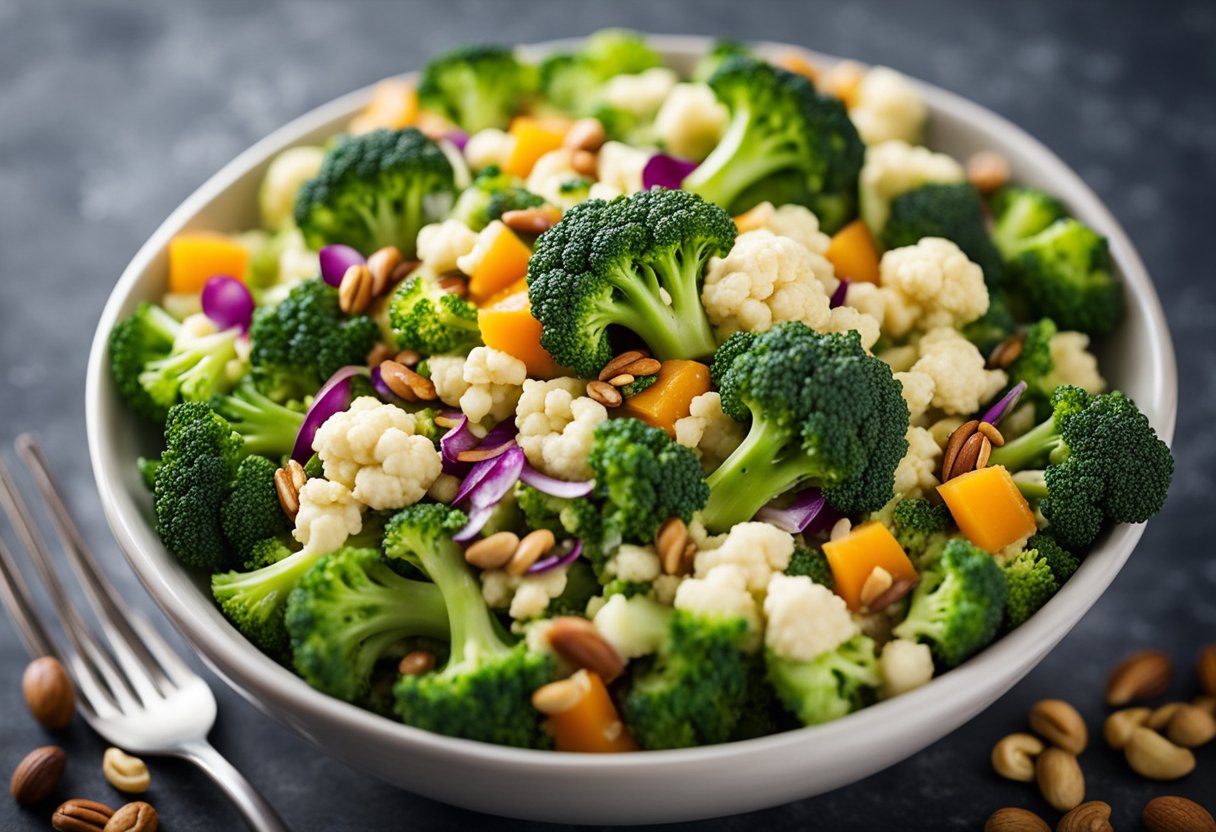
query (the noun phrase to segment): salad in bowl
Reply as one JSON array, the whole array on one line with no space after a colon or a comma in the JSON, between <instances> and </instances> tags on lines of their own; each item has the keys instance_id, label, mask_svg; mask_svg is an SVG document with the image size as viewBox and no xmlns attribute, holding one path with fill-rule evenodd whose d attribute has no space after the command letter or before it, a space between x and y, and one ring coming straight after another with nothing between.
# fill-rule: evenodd
<instances>
[{"instance_id":1,"label":"salad in bowl","mask_svg":"<svg viewBox=\"0 0 1216 832\"><path fill-rule=\"evenodd\" d=\"M184 231L169 241L166 292L124 316L108 334L110 376L132 413L163 428L163 452L139 461L161 541L188 568L207 572L215 604L239 634L323 693L433 733L519 748L616 753L715 745L821 724L921 687L1024 623L1053 598L1109 528L1146 521L1163 506L1174 465L1168 448L1130 397L1109 388L1090 344L1119 327L1126 301L1104 237L1047 192L1011 181L999 155L959 160L923 145L928 110L917 87L893 70L840 65L826 72L793 55L770 60L737 43L717 43L682 78L638 35L613 29L533 64L505 46L470 46L432 60L415 82L385 81L339 136L277 154L258 192L262 227L237 234Z\"/></svg>"}]
</instances>

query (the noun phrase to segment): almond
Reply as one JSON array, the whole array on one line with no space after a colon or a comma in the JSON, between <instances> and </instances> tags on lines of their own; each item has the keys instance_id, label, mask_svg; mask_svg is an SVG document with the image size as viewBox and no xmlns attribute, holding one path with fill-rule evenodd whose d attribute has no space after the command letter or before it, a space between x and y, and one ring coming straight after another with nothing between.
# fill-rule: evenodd
<instances>
[{"instance_id":1,"label":"almond","mask_svg":"<svg viewBox=\"0 0 1216 832\"><path fill-rule=\"evenodd\" d=\"M1076 756L1058 748L1049 748L1038 757L1035 769L1036 779L1043 796L1052 807L1063 812L1073 809L1083 801L1085 790L1084 777Z\"/></svg>"},{"instance_id":2,"label":"almond","mask_svg":"<svg viewBox=\"0 0 1216 832\"><path fill-rule=\"evenodd\" d=\"M989 817L984 826L984 832L1051 832L1051 827L1037 815L1025 809L1013 807L1007 807L998 810Z\"/></svg>"},{"instance_id":3,"label":"almond","mask_svg":"<svg viewBox=\"0 0 1216 832\"><path fill-rule=\"evenodd\" d=\"M1142 821L1149 832L1216 832L1216 819L1202 806L1188 799L1177 796L1161 796L1153 799L1146 805L1142 813Z\"/></svg>"},{"instance_id":4,"label":"almond","mask_svg":"<svg viewBox=\"0 0 1216 832\"><path fill-rule=\"evenodd\" d=\"M1132 654L1114 668L1107 683L1106 696L1107 704L1114 707L1120 707L1135 701L1150 699L1162 695L1168 688L1173 672L1171 659L1160 651L1146 650Z\"/></svg>"},{"instance_id":5,"label":"almond","mask_svg":"<svg viewBox=\"0 0 1216 832\"><path fill-rule=\"evenodd\" d=\"M1077 806L1064 815L1056 827L1056 832L1113 832L1113 828L1110 822L1111 806L1103 801L1088 801Z\"/></svg>"},{"instance_id":6,"label":"almond","mask_svg":"<svg viewBox=\"0 0 1216 832\"><path fill-rule=\"evenodd\" d=\"M1216 644L1206 645L1201 651L1197 664L1197 673L1202 692L1208 696L1216 696Z\"/></svg>"},{"instance_id":7,"label":"almond","mask_svg":"<svg viewBox=\"0 0 1216 832\"><path fill-rule=\"evenodd\" d=\"M596 672L607 685L623 673L624 661L616 649L595 628L593 624L585 619L574 616L563 616L554 619L546 632L549 643L557 655L575 666Z\"/></svg>"}]
</instances>

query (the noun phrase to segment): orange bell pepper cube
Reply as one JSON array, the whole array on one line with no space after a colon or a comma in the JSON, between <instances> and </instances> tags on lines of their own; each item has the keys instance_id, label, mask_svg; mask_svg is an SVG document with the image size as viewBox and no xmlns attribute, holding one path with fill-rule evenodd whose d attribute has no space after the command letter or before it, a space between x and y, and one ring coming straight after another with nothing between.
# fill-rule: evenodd
<instances>
[{"instance_id":1,"label":"orange bell pepper cube","mask_svg":"<svg viewBox=\"0 0 1216 832\"><path fill-rule=\"evenodd\" d=\"M540 157L561 147L570 122L521 116L513 119L508 132L514 140L511 152L503 166L504 173L526 178Z\"/></svg>"},{"instance_id":2,"label":"orange bell pepper cube","mask_svg":"<svg viewBox=\"0 0 1216 832\"><path fill-rule=\"evenodd\" d=\"M469 297L477 305L485 304L496 295L526 276L528 261L532 253L531 248L503 223L497 221L480 233L494 235L484 255L475 267L469 282Z\"/></svg>"},{"instance_id":3,"label":"orange bell pepper cube","mask_svg":"<svg viewBox=\"0 0 1216 832\"><path fill-rule=\"evenodd\" d=\"M876 284L880 282L880 263L877 248L870 232L864 221L859 218L849 223L832 236L825 257L832 263L837 277L852 281L867 282Z\"/></svg>"},{"instance_id":4,"label":"orange bell pepper cube","mask_svg":"<svg viewBox=\"0 0 1216 832\"><path fill-rule=\"evenodd\" d=\"M881 568L887 571L895 582L918 580L917 572L904 550L889 530L880 521L871 521L856 526L845 537L823 543L823 550L832 572L835 591L844 599L850 610L857 611L862 607L862 589L875 568Z\"/></svg>"},{"instance_id":5,"label":"orange bell pepper cube","mask_svg":"<svg viewBox=\"0 0 1216 832\"><path fill-rule=\"evenodd\" d=\"M573 371L561 367L540 344L541 325L531 313L530 303L525 282L521 280L478 309L478 322L485 345L509 354L523 361L527 367L529 378L551 379L566 375L573 375Z\"/></svg>"},{"instance_id":6,"label":"orange bell pepper cube","mask_svg":"<svg viewBox=\"0 0 1216 832\"><path fill-rule=\"evenodd\" d=\"M214 232L184 232L173 237L169 242L168 251L169 262L168 289L169 293L188 294L198 294L210 277L217 275L228 275L241 280L245 279L249 256L245 247L228 236Z\"/></svg>"},{"instance_id":7,"label":"orange bell pepper cube","mask_svg":"<svg viewBox=\"0 0 1216 832\"><path fill-rule=\"evenodd\" d=\"M662 363L654 384L637 394L625 400L619 411L624 415L640 419L650 425L661 428L674 438L676 421L689 415L692 399L710 390L710 370L706 365L690 360L669 360Z\"/></svg>"},{"instance_id":8,"label":"orange bell pepper cube","mask_svg":"<svg viewBox=\"0 0 1216 832\"><path fill-rule=\"evenodd\" d=\"M569 709L550 715L547 721L555 740L555 746L558 751L593 753L615 753L639 750L639 746L625 726L601 678L594 671L580 670L569 680L584 690L583 696Z\"/></svg>"},{"instance_id":9,"label":"orange bell pepper cube","mask_svg":"<svg viewBox=\"0 0 1216 832\"><path fill-rule=\"evenodd\" d=\"M1000 465L981 468L953 478L938 486L938 490L963 535L976 546L990 553L995 553L1015 542L1034 533L1037 529L1033 511L1007 470Z\"/></svg>"},{"instance_id":10,"label":"orange bell pepper cube","mask_svg":"<svg viewBox=\"0 0 1216 832\"><path fill-rule=\"evenodd\" d=\"M399 79L387 79L378 83L374 89L371 102L365 109L352 119L349 126L350 132L354 134L366 133L379 128L396 129L412 125L417 121L419 110L418 98L414 85Z\"/></svg>"}]
</instances>

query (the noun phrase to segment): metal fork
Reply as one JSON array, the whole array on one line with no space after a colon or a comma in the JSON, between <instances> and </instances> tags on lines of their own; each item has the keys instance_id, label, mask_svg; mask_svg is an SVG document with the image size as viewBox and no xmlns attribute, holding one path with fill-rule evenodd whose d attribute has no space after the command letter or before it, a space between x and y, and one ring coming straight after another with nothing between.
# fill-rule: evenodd
<instances>
[{"instance_id":1,"label":"metal fork","mask_svg":"<svg viewBox=\"0 0 1216 832\"><path fill-rule=\"evenodd\" d=\"M86 544L55 483L37 439L25 433L15 440L16 453L28 469L48 511L66 556L100 625L101 638L87 625L66 592L47 543L6 466L0 460L0 503L59 615L69 645L63 650L51 638L11 553L0 539L0 594L31 656L55 656L66 666L77 686L79 712L93 729L108 742L137 754L174 756L194 763L228 795L251 829L261 832L284 832L288 829L270 804L206 739L215 721L217 705L209 685L194 673L142 617L128 611Z\"/></svg>"}]
</instances>

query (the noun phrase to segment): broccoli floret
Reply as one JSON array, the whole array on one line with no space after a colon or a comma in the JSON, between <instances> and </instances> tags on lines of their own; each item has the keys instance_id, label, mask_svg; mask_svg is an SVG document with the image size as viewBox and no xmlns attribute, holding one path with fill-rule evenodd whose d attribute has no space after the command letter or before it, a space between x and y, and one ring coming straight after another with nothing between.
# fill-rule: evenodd
<instances>
[{"instance_id":1,"label":"broccoli floret","mask_svg":"<svg viewBox=\"0 0 1216 832\"><path fill-rule=\"evenodd\" d=\"M997 247L1003 252L1013 251L1020 241L1039 233L1057 221L1067 216L1066 208L1060 200L1037 189L1010 186L1000 190L991 197L990 205L995 219L992 236Z\"/></svg>"},{"instance_id":2,"label":"broccoli floret","mask_svg":"<svg viewBox=\"0 0 1216 832\"><path fill-rule=\"evenodd\" d=\"M397 714L408 724L442 734L511 746L541 748L551 745L530 702L532 692L552 679L553 661L550 656L528 652L526 644L513 645L483 600L479 582L465 562L461 547L450 536L468 521L461 511L439 504L416 504L397 513L390 521L384 537L385 553L416 565L437 585L446 604L451 634L450 659L439 672L418 676L402 676L394 688Z\"/></svg>"},{"instance_id":3,"label":"broccoli floret","mask_svg":"<svg viewBox=\"0 0 1216 832\"><path fill-rule=\"evenodd\" d=\"M281 405L259 391L251 378L246 377L231 394L212 397L211 407L226 419L243 438L245 452L273 457L282 457L292 452L297 435L304 422L304 413Z\"/></svg>"},{"instance_id":4,"label":"broccoli floret","mask_svg":"<svg viewBox=\"0 0 1216 832\"><path fill-rule=\"evenodd\" d=\"M404 281L392 294L389 305L390 324L398 347L402 349L413 349L425 355L468 350L481 343L476 306L458 295L441 288L436 280L424 273L415 273Z\"/></svg>"},{"instance_id":5,"label":"broccoli floret","mask_svg":"<svg viewBox=\"0 0 1216 832\"><path fill-rule=\"evenodd\" d=\"M752 422L744 442L709 476L710 497L702 518L709 530L722 533L737 523L750 520L761 507L779 495L807 484L822 488L829 503L843 514L877 510L891 500L895 468L907 449L905 437L910 414L887 364L865 352L856 333L821 335L800 322L787 322L759 335L740 332L728 339L714 360L713 377L719 379L723 410L735 420Z\"/></svg>"},{"instance_id":6,"label":"broccoli floret","mask_svg":"<svg viewBox=\"0 0 1216 832\"><path fill-rule=\"evenodd\" d=\"M423 106L444 116L467 132L474 133L489 128L505 128L513 115L519 111L524 99L536 88L536 69L518 60L512 49L500 45L480 44L459 47L431 60L422 70L418 87L419 102Z\"/></svg>"},{"instance_id":7,"label":"broccoli floret","mask_svg":"<svg viewBox=\"0 0 1216 832\"><path fill-rule=\"evenodd\" d=\"M253 571L278 562L292 555L293 550L286 541L286 536L267 538L254 543L250 550L249 557L243 565L247 571Z\"/></svg>"},{"instance_id":8,"label":"broccoli floret","mask_svg":"<svg viewBox=\"0 0 1216 832\"><path fill-rule=\"evenodd\" d=\"M1041 557L1046 560L1058 584L1062 586L1079 568L1080 562L1076 557L1066 550L1049 534L1045 532L1040 532L1030 537L1026 544L1025 549L1035 549Z\"/></svg>"},{"instance_id":9,"label":"broccoli floret","mask_svg":"<svg viewBox=\"0 0 1216 832\"><path fill-rule=\"evenodd\" d=\"M604 422L596 427L589 459L595 478L594 499L602 504L604 535L643 544L653 541L661 524L669 518L678 517L686 522L704 505L709 494L699 461L690 449L678 444L661 429L650 426L636 419L616 419Z\"/></svg>"},{"instance_id":10,"label":"broccoli floret","mask_svg":"<svg viewBox=\"0 0 1216 832\"><path fill-rule=\"evenodd\" d=\"M401 577L384 563L378 550L344 548L319 560L307 570L287 599L285 622L291 641L293 667L310 686L348 702L364 702L370 689L373 668L393 644L407 638L448 639L448 618L440 590L433 584Z\"/></svg>"},{"instance_id":11,"label":"broccoli floret","mask_svg":"<svg viewBox=\"0 0 1216 832\"><path fill-rule=\"evenodd\" d=\"M1007 369L1010 385L1025 382L1027 386L1022 401L1033 402L1037 419L1042 420L1049 418L1052 412L1051 398L1060 381L1051 352L1051 343L1058 330L1052 319L1044 318L1028 327L1023 336L1022 348L1018 357Z\"/></svg>"},{"instance_id":12,"label":"broccoli floret","mask_svg":"<svg viewBox=\"0 0 1216 832\"><path fill-rule=\"evenodd\" d=\"M631 662L627 690L622 699L622 714L633 735L645 749L681 748L728 741L747 706L749 658L743 647L750 625L745 619L734 617L712 617L669 608L640 595L627 601L637 626L655 634L660 646L656 655Z\"/></svg>"},{"instance_id":13,"label":"broccoli floret","mask_svg":"<svg viewBox=\"0 0 1216 832\"><path fill-rule=\"evenodd\" d=\"M858 178L866 150L840 101L817 94L808 79L745 55L733 55L723 60L708 82L731 116L722 140L701 165L685 178L682 186L737 214L755 205L739 198L752 186L776 174L799 184L805 197L797 200L814 210L823 229L830 234L856 216Z\"/></svg>"},{"instance_id":14,"label":"broccoli floret","mask_svg":"<svg viewBox=\"0 0 1216 832\"><path fill-rule=\"evenodd\" d=\"M594 571L587 562L580 560L571 564L567 569L565 590L557 597L551 600L543 613L547 617L573 615L583 616L591 599L601 592L601 586Z\"/></svg>"},{"instance_id":15,"label":"broccoli floret","mask_svg":"<svg viewBox=\"0 0 1216 832\"><path fill-rule=\"evenodd\" d=\"M983 355L987 355L1016 330L1016 319L1010 306L1008 296L1003 292L990 292L988 309L980 318L964 326L961 331L964 336L975 345Z\"/></svg>"},{"instance_id":16,"label":"broccoli floret","mask_svg":"<svg viewBox=\"0 0 1216 832\"><path fill-rule=\"evenodd\" d=\"M521 482L517 484L514 492L517 505L522 515L524 524L529 530L546 529L553 532L559 541L569 538L579 538L583 544L582 558L591 565L596 576L603 577L604 565L608 556L619 543L619 533L615 540L606 538L604 525L599 506L589 498L567 499L553 497Z\"/></svg>"},{"instance_id":17,"label":"broccoli floret","mask_svg":"<svg viewBox=\"0 0 1216 832\"><path fill-rule=\"evenodd\" d=\"M799 723L786 710L770 680L764 653L758 652L748 656L748 667L744 697L745 705L730 737L731 742L769 735L798 727Z\"/></svg>"},{"instance_id":18,"label":"broccoli floret","mask_svg":"<svg viewBox=\"0 0 1216 832\"><path fill-rule=\"evenodd\" d=\"M1016 628L1027 620L1058 592L1059 586L1046 558L1041 557L1037 551L1028 547L1003 566L1002 570L1008 587L1008 598L1003 625L1006 630Z\"/></svg>"},{"instance_id":19,"label":"broccoli floret","mask_svg":"<svg viewBox=\"0 0 1216 832\"><path fill-rule=\"evenodd\" d=\"M729 213L686 191L655 189L608 201L593 198L570 209L557 224L541 235L528 265L528 283L532 312L542 325L541 343L560 364L573 367L583 376L592 377L615 355L608 328L619 326L639 336L661 360L710 356L716 344L700 298L703 273L711 256L725 256L734 243L735 227Z\"/></svg>"},{"instance_id":20,"label":"broccoli floret","mask_svg":"<svg viewBox=\"0 0 1216 832\"><path fill-rule=\"evenodd\" d=\"M215 570L228 564L229 554L222 528L221 509L242 458L242 440L228 423L204 402L189 402L173 406L169 412L164 432L166 447L155 475L154 504L157 531L166 548L188 565Z\"/></svg>"},{"instance_id":21,"label":"broccoli floret","mask_svg":"<svg viewBox=\"0 0 1216 832\"><path fill-rule=\"evenodd\" d=\"M924 237L941 237L953 241L970 260L981 267L989 291L998 291L1004 284L1004 268L1001 256L987 233L979 192L969 183L930 183L900 195L891 201L889 217L881 232L881 239L887 249L914 245Z\"/></svg>"},{"instance_id":22,"label":"broccoli floret","mask_svg":"<svg viewBox=\"0 0 1216 832\"><path fill-rule=\"evenodd\" d=\"M116 385L129 406L140 415L162 424L167 414L168 406L155 400L141 382L141 375L149 363L167 358L180 331L180 323L161 307L144 301L130 315L119 322L110 333L108 348L111 371Z\"/></svg>"},{"instance_id":23,"label":"broccoli floret","mask_svg":"<svg viewBox=\"0 0 1216 832\"><path fill-rule=\"evenodd\" d=\"M769 678L781 702L805 725L821 724L844 716L874 701L881 679L874 641L867 636L858 635L836 648L807 661L788 659L767 651L766 656Z\"/></svg>"},{"instance_id":24,"label":"broccoli floret","mask_svg":"<svg viewBox=\"0 0 1216 832\"><path fill-rule=\"evenodd\" d=\"M1004 466L1013 472L1046 466L1042 485L1018 482L1025 495L1039 500L1039 508L1050 522L1052 535L1063 545L1080 550L1089 546L1107 523L1143 523L1162 509L1172 477L1174 462L1169 449L1131 399L1120 392L1092 395L1077 387L1060 386L1051 397L1052 416L1031 431L993 451L989 463Z\"/></svg>"},{"instance_id":25,"label":"broccoli floret","mask_svg":"<svg viewBox=\"0 0 1216 832\"><path fill-rule=\"evenodd\" d=\"M699 58L693 70L691 77L692 81L706 83L721 66L726 59L735 56L743 56L748 57L752 55L750 48L744 43L731 39L723 38L715 41L708 52Z\"/></svg>"},{"instance_id":26,"label":"broccoli floret","mask_svg":"<svg viewBox=\"0 0 1216 832\"><path fill-rule=\"evenodd\" d=\"M397 130L375 130L355 137L343 136L328 150L319 174L300 188L295 207L295 220L312 250L333 243L347 244L367 254L389 245L397 246L406 258L414 256L417 233L422 226L445 217L455 196L454 172L450 161L439 147L414 127Z\"/></svg>"},{"instance_id":27,"label":"broccoli floret","mask_svg":"<svg viewBox=\"0 0 1216 832\"><path fill-rule=\"evenodd\" d=\"M241 461L231 488L221 507L221 525L237 559L248 566L261 558L253 553L255 546L266 539L286 535L293 527L281 508L274 480L277 465L268 458L254 454Z\"/></svg>"},{"instance_id":28,"label":"broccoli floret","mask_svg":"<svg viewBox=\"0 0 1216 832\"><path fill-rule=\"evenodd\" d=\"M652 386L658 379L657 375L636 377L634 381L619 388L622 397L628 399L642 392Z\"/></svg>"},{"instance_id":29,"label":"broccoli floret","mask_svg":"<svg viewBox=\"0 0 1216 832\"><path fill-rule=\"evenodd\" d=\"M475 231L480 231L507 211L526 209L543 205L545 199L525 189L523 180L518 177L502 173L498 166L492 165L477 173L469 187L465 189L457 200L452 212L453 218L460 220Z\"/></svg>"},{"instance_id":30,"label":"broccoli floret","mask_svg":"<svg viewBox=\"0 0 1216 832\"><path fill-rule=\"evenodd\" d=\"M339 306L338 290L318 279L304 281L295 286L284 300L274 307L260 307L255 312L251 329L252 346L251 357L253 375L259 390L276 401L299 399L316 392L331 375L343 366L364 364L367 354L379 337L379 328L372 319L364 315L344 317Z\"/></svg>"},{"instance_id":31,"label":"broccoli floret","mask_svg":"<svg viewBox=\"0 0 1216 832\"><path fill-rule=\"evenodd\" d=\"M892 513L892 531L898 542L917 564L923 566L934 561L950 536L957 531L953 518L948 508L943 504L934 505L922 499L906 499L896 504Z\"/></svg>"},{"instance_id":32,"label":"broccoli floret","mask_svg":"<svg viewBox=\"0 0 1216 832\"><path fill-rule=\"evenodd\" d=\"M834 590L834 577L825 555L819 550L796 544L785 572L786 576L807 576L814 582Z\"/></svg>"},{"instance_id":33,"label":"broccoli floret","mask_svg":"<svg viewBox=\"0 0 1216 832\"><path fill-rule=\"evenodd\" d=\"M944 547L940 557L933 565L921 572L920 581L913 593L907 616L893 631L896 637L927 642L937 661L948 667L954 667L992 641L997 633L1004 614L1008 591L1003 572L991 556L963 539L955 537Z\"/></svg>"},{"instance_id":34,"label":"broccoli floret","mask_svg":"<svg viewBox=\"0 0 1216 832\"><path fill-rule=\"evenodd\" d=\"M144 486L150 491L154 490L156 473L160 466L160 457L151 458L139 457L137 460L137 464Z\"/></svg>"},{"instance_id":35,"label":"broccoli floret","mask_svg":"<svg viewBox=\"0 0 1216 832\"><path fill-rule=\"evenodd\" d=\"M545 58L539 66L539 84L549 108L571 115L586 115L590 113L604 83L615 75L636 74L661 65L661 57L636 33L620 29L606 29L595 33L588 37L582 50L576 53L558 53Z\"/></svg>"}]
</instances>

